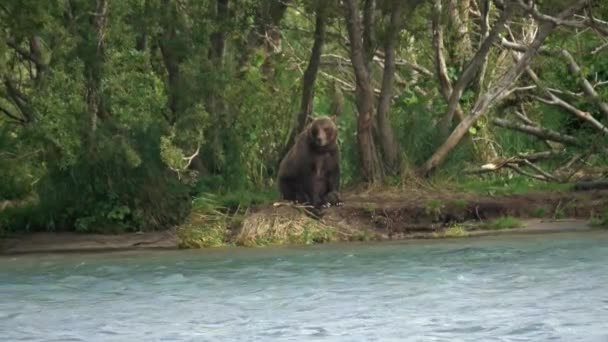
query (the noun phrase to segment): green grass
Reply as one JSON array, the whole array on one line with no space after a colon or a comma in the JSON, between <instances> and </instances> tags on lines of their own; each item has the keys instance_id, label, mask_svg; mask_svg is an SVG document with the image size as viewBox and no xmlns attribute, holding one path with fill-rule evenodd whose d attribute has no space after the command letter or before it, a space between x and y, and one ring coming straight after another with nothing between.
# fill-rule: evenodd
<instances>
[{"instance_id":1,"label":"green grass","mask_svg":"<svg viewBox=\"0 0 608 342\"><path fill-rule=\"evenodd\" d=\"M513 217L509 216L505 216L494 220L487 225L487 228L495 230L499 230L508 229L518 228L522 226L522 223L520 219Z\"/></svg>"},{"instance_id":2,"label":"green grass","mask_svg":"<svg viewBox=\"0 0 608 342\"><path fill-rule=\"evenodd\" d=\"M234 209L264 204L268 204L278 200L279 196L277 191L273 189L267 189L263 190L243 190L233 191L221 194L215 195L215 201L221 206Z\"/></svg>"},{"instance_id":3,"label":"green grass","mask_svg":"<svg viewBox=\"0 0 608 342\"><path fill-rule=\"evenodd\" d=\"M474 177L468 177L458 182L456 186L458 190L480 194L498 196L503 195L522 194L541 191L565 191L569 189L570 185L561 183L546 182L538 181L522 177L516 177L509 179L507 177L495 176L491 176L486 178Z\"/></svg>"},{"instance_id":4,"label":"green grass","mask_svg":"<svg viewBox=\"0 0 608 342\"><path fill-rule=\"evenodd\" d=\"M453 201L452 204L460 210L463 210L467 208L468 204L469 203L465 200L461 199L457 199Z\"/></svg>"},{"instance_id":5,"label":"green grass","mask_svg":"<svg viewBox=\"0 0 608 342\"><path fill-rule=\"evenodd\" d=\"M469 236L469 234L465 228L463 226L459 225L452 225L446 229L442 232L432 234L437 238L460 238Z\"/></svg>"},{"instance_id":6,"label":"green grass","mask_svg":"<svg viewBox=\"0 0 608 342\"><path fill-rule=\"evenodd\" d=\"M608 228L608 209L602 213L598 216L595 216L591 218L591 223L590 221L591 226L599 228Z\"/></svg>"},{"instance_id":7,"label":"green grass","mask_svg":"<svg viewBox=\"0 0 608 342\"><path fill-rule=\"evenodd\" d=\"M534 217L541 218L546 217L549 210L545 207L538 207L534 209L533 213Z\"/></svg>"}]
</instances>

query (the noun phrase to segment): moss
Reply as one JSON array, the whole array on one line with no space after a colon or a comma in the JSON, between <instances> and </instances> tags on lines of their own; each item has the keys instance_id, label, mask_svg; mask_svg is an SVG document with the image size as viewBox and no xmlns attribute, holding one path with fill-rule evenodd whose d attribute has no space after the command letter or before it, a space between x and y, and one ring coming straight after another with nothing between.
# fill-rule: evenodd
<instances>
[{"instance_id":1,"label":"moss","mask_svg":"<svg viewBox=\"0 0 608 342\"><path fill-rule=\"evenodd\" d=\"M487 225L487 229L500 230L507 229L518 228L522 226L522 221L517 218L509 216L505 216L494 220Z\"/></svg>"}]
</instances>

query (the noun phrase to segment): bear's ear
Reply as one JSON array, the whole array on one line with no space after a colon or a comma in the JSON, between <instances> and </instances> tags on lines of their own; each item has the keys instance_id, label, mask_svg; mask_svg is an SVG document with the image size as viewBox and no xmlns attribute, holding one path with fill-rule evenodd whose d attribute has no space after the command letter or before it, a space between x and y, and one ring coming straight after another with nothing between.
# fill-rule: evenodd
<instances>
[{"instance_id":1,"label":"bear's ear","mask_svg":"<svg viewBox=\"0 0 608 342\"><path fill-rule=\"evenodd\" d=\"M331 115L330 117L331 121L334 121L332 122L337 123L337 115L333 114L335 115Z\"/></svg>"}]
</instances>

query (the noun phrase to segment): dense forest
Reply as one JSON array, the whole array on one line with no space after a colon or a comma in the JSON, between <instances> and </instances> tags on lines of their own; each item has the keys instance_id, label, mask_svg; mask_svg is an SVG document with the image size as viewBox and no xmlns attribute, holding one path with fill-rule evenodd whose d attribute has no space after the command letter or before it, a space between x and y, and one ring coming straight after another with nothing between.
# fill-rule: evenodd
<instances>
[{"instance_id":1,"label":"dense forest","mask_svg":"<svg viewBox=\"0 0 608 342\"><path fill-rule=\"evenodd\" d=\"M193 202L224 196L226 205L246 205L276 198L276 177L279 161L311 118L320 115L337 115L343 187L373 184L406 185L413 179L440 177L521 177L538 181L569 182L582 169L606 166L608 111L608 2L586 0L341 0L172 0L60 0L56 1L3 0L0 7L0 230L102 230L109 226L130 230L162 229L183 221Z\"/></svg>"}]
</instances>

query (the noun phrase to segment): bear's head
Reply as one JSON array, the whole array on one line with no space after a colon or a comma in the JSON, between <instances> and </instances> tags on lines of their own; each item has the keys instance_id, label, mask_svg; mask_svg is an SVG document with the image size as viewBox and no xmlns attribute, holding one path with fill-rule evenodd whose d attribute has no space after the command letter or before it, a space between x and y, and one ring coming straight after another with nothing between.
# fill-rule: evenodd
<instances>
[{"instance_id":1,"label":"bear's head","mask_svg":"<svg viewBox=\"0 0 608 342\"><path fill-rule=\"evenodd\" d=\"M309 140L311 144L315 147L320 148L328 147L334 145L337 140L338 130L335 121L335 116L329 117L325 116L321 116L314 119L310 124L308 131Z\"/></svg>"}]
</instances>

